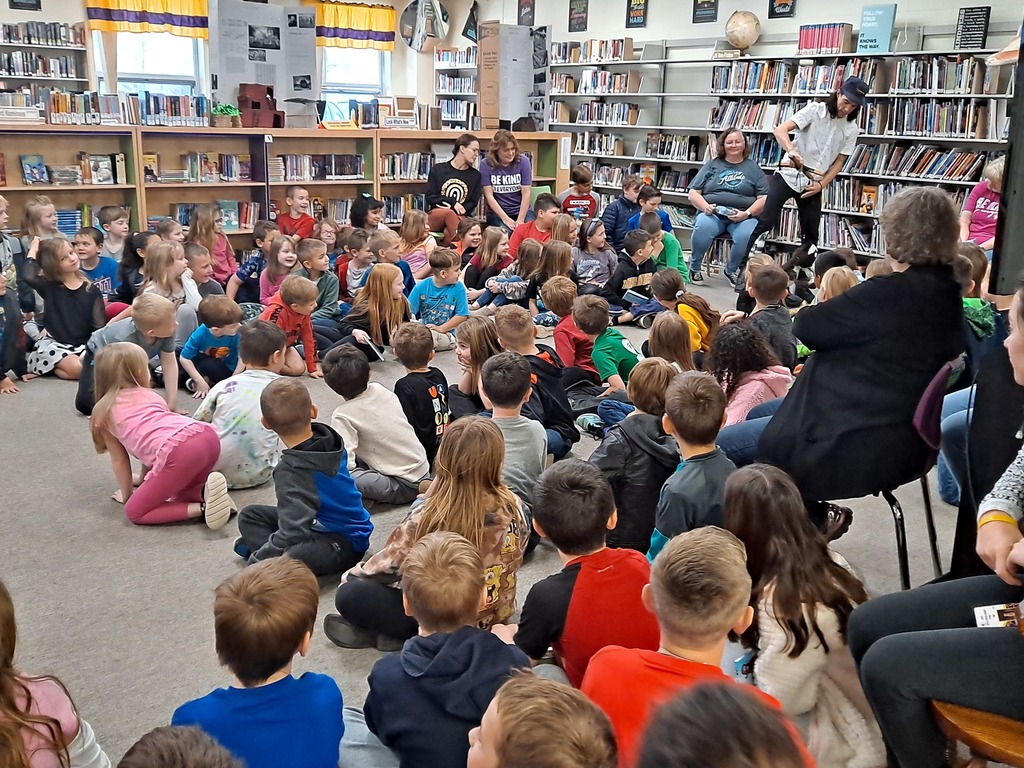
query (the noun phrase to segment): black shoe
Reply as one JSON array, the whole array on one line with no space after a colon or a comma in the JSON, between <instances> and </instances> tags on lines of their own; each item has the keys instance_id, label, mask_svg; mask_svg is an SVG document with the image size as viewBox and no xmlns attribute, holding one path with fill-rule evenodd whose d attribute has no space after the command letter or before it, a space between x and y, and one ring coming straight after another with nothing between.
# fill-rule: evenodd
<instances>
[{"instance_id":1,"label":"black shoe","mask_svg":"<svg viewBox=\"0 0 1024 768\"><path fill-rule=\"evenodd\" d=\"M649 329L653 324L657 313L653 312L642 315L635 320L635 324L642 329Z\"/></svg>"},{"instance_id":2,"label":"black shoe","mask_svg":"<svg viewBox=\"0 0 1024 768\"><path fill-rule=\"evenodd\" d=\"M347 621L339 614L327 614L324 619L324 631L327 637L338 647L349 649L356 649L375 648L382 652L391 652L400 651L405 641L376 634L368 630L356 626Z\"/></svg>"},{"instance_id":3,"label":"black shoe","mask_svg":"<svg viewBox=\"0 0 1024 768\"><path fill-rule=\"evenodd\" d=\"M731 273L724 270L722 272L723 277L734 287L736 286L736 281L737 277L735 273Z\"/></svg>"},{"instance_id":4,"label":"black shoe","mask_svg":"<svg viewBox=\"0 0 1024 768\"><path fill-rule=\"evenodd\" d=\"M690 273L690 279L692 284L700 284L704 283L704 277L703 273L699 270Z\"/></svg>"},{"instance_id":5,"label":"black shoe","mask_svg":"<svg viewBox=\"0 0 1024 768\"><path fill-rule=\"evenodd\" d=\"M826 529L825 534L827 541L831 542L836 540L843 536L849 529L852 523L853 516L853 512L851 508L838 505L826 501Z\"/></svg>"}]
</instances>

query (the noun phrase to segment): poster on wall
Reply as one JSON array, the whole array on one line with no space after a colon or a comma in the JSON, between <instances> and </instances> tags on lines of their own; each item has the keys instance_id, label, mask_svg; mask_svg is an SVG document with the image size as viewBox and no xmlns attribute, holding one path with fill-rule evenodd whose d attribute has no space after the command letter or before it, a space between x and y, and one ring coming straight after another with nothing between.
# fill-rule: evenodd
<instances>
[{"instance_id":1,"label":"poster on wall","mask_svg":"<svg viewBox=\"0 0 1024 768\"><path fill-rule=\"evenodd\" d=\"M523 26L533 26L535 22L535 0L518 0L517 24Z\"/></svg>"},{"instance_id":2,"label":"poster on wall","mask_svg":"<svg viewBox=\"0 0 1024 768\"><path fill-rule=\"evenodd\" d=\"M476 45L478 39L477 28L478 24L479 8L478 3L474 0L469 12L467 19L462 31L461 35Z\"/></svg>"},{"instance_id":3,"label":"poster on wall","mask_svg":"<svg viewBox=\"0 0 1024 768\"><path fill-rule=\"evenodd\" d=\"M768 18L790 18L794 17L795 13L796 0L768 0Z\"/></svg>"},{"instance_id":4,"label":"poster on wall","mask_svg":"<svg viewBox=\"0 0 1024 768\"><path fill-rule=\"evenodd\" d=\"M708 23L717 22L718 16L718 0L693 0L693 4L692 23Z\"/></svg>"},{"instance_id":5,"label":"poster on wall","mask_svg":"<svg viewBox=\"0 0 1024 768\"><path fill-rule=\"evenodd\" d=\"M568 32L572 33L577 32L584 32L588 29L589 0L569 0L568 23Z\"/></svg>"},{"instance_id":6,"label":"poster on wall","mask_svg":"<svg viewBox=\"0 0 1024 768\"><path fill-rule=\"evenodd\" d=\"M550 73L549 47L550 31L550 26L539 26L532 29L531 33L533 45L532 65L533 69L533 87L528 99L528 116L533 119L536 131L546 131L549 107Z\"/></svg>"},{"instance_id":7,"label":"poster on wall","mask_svg":"<svg viewBox=\"0 0 1024 768\"><path fill-rule=\"evenodd\" d=\"M41 11L41 0L8 0L9 8L13 10L28 11Z\"/></svg>"},{"instance_id":8,"label":"poster on wall","mask_svg":"<svg viewBox=\"0 0 1024 768\"><path fill-rule=\"evenodd\" d=\"M648 0L626 0L626 28L630 29L645 28L647 24Z\"/></svg>"}]
</instances>

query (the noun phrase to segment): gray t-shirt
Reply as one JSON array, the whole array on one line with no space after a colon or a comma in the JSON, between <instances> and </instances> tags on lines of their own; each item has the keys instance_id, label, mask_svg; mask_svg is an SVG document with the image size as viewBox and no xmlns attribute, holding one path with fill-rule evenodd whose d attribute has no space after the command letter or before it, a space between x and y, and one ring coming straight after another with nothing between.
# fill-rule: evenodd
<instances>
[{"instance_id":1,"label":"gray t-shirt","mask_svg":"<svg viewBox=\"0 0 1024 768\"><path fill-rule=\"evenodd\" d=\"M173 335L167 338L157 338L151 343L147 341L144 335L136 326L132 318L126 318L110 324L94 332L87 343L88 350L94 354L107 345L119 342L129 342L146 350L147 358L151 358L164 352L174 353L175 349L175 339Z\"/></svg>"},{"instance_id":2,"label":"gray t-shirt","mask_svg":"<svg viewBox=\"0 0 1024 768\"><path fill-rule=\"evenodd\" d=\"M748 209L759 195L766 195L768 191L768 182L762 170L753 160L747 159L735 164L727 162L724 158L716 158L707 162L700 170L690 187L699 191L708 203L736 208L742 210Z\"/></svg>"},{"instance_id":3,"label":"gray t-shirt","mask_svg":"<svg viewBox=\"0 0 1024 768\"><path fill-rule=\"evenodd\" d=\"M540 422L520 416L515 418L493 418L494 423L502 430L505 441L505 459L503 467L503 482L527 505L531 504L533 488L545 467L547 451L547 439L545 429Z\"/></svg>"}]
</instances>

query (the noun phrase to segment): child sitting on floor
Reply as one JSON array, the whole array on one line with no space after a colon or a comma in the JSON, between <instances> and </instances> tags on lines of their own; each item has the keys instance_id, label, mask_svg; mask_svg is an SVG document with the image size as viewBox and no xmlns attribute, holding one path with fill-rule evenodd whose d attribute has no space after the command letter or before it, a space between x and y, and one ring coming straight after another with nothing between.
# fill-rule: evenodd
<instances>
[{"instance_id":1,"label":"child sitting on floor","mask_svg":"<svg viewBox=\"0 0 1024 768\"><path fill-rule=\"evenodd\" d=\"M479 392L479 384L482 367L487 360L501 351L501 347L493 321L480 317L471 317L457 329L455 354L457 362L462 370L462 374L457 384L451 387L449 401L453 420L468 415L475 415L486 409Z\"/></svg>"},{"instance_id":2,"label":"child sitting on floor","mask_svg":"<svg viewBox=\"0 0 1024 768\"><path fill-rule=\"evenodd\" d=\"M659 639L658 624L641 600L641 592L650 579L650 567L644 555L630 549L611 549L606 546L606 532L616 526L616 510L611 488L596 466L571 458L546 470L535 487L534 527L557 548L563 570L536 583L525 601L518 627L494 628L494 632L514 641L536 664L553 648L555 661L564 671L569 683L579 688L593 653L609 645L657 650Z\"/></svg>"},{"instance_id":3,"label":"child sitting on floor","mask_svg":"<svg viewBox=\"0 0 1024 768\"><path fill-rule=\"evenodd\" d=\"M582 333L586 335L593 345L591 354L599 379L608 386L602 396L607 396L617 391L624 392L631 372L642 356L622 334L618 329L611 327L608 301L598 296L587 295L578 297L573 304L573 318L576 325Z\"/></svg>"},{"instance_id":4,"label":"child sitting on floor","mask_svg":"<svg viewBox=\"0 0 1024 768\"><path fill-rule=\"evenodd\" d=\"M277 326L265 321L256 320L239 328L238 353L244 370L212 387L194 415L195 420L211 423L219 435L222 452L215 468L225 476L230 489L256 487L268 481L280 458L280 441L275 433L263 425L259 398L267 385L278 378L286 355L286 335Z\"/></svg>"},{"instance_id":5,"label":"child sitting on floor","mask_svg":"<svg viewBox=\"0 0 1024 768\"><path fill-rule=\"evenodd\" d=\"M406 375L395 382L394 389L406 418L412 427L425 452L428 464L432 466L442 437L452 419L448 399L448 382L442 371L428 364L434 359L433 340L430 330L418 323L408 322L402 324L394 334L393 347L396 356L406 370Z\"/></svg>"},{"instance_id":6,"label":"child sitting on floor","mask_svg":"<svg viewBox=\"0 0 1024 768\"><path fill-rule=\"evenodd\" d=\"M573 316L573 304L577 297L577 287L569 278L559 276L547 281L541 291L541 295L546 307L561 319L553 330L553 338L557 355L565 367L562 374L563 381L567 388L578 381L588 381L592 383L599 383L600 379L592 357L594 343L578 326Z\"/></svg>"},{"instance_id":7,"label":"child sitting on floor","mask_svg":"<svg viewBox=\"0 0 1024 768\"><path fill-rule=\"evenodd\" d=\"M421 210L411 209L404 214L398 234L400 239L399 250L401 256L408 264L416 280L423 280L431 274L434 268L430 261L430 257L436 248L437 243L430 233L427 214ZM459 257L458 270L461 270L461 257Z\"/></svg>"},{"instance_id":8,"label":"child sitting on floor","mask_svg":"<svg viewBox=\"0 0 1024 768\"><path fill-rule=\"evenodd\" d=\"M755 301L755 307L749 315L749 324L762 333L766 341L782 365L791 370L795 367L797 356L797 345L792 329L792 315L783 302L788 294L789 277L780 267L773 264L761 267L749 273L750 293ZM724 313L720 323L725 324L743 319L745 315L737 310ZM856 280L851 271L849 276Z\"/></svg>"},{"instance_id":9,"label":"child sitting on floor","mask_svg":"<svg viewBox=\"0 0 1024 768\"><path fill-rule=\"evenodd\" d=\"M664 484L658 504L648 557L652 562L668 541L679 534L702 526L723 524L724 482L736 467L714 443L725 419L726 397L720 385L707 373L688 371L675 377L668 387L665 397L665 414L662 419L662 428L676 440L682 461L678 469Z\"/></svg>"},{"instance_id":10,"label":"child sitting on floor","mask_svg":"<svg viewBox=\"0 0 1024 768\"><path fill-rule=\"evenodd\" d=\"M273 242L281 235L276 223L265 220L256 221L253 230L253 237L256 248L256 253L242 263L240 267L227 283L225 290L228 297L234 299L240 304L261 304L260 278L267 265Z\"/></svg>"},{"instance_id":11,"label":"child sitting on floor","mask_svg":"<svg viewBox=\"0 0 1024 768\"><path fill-rule=\"evenodd\" d=\"M346 448L340 436L330 426L314 421L317 411L305 386L294 379L280 378L268 383L259 397L264 426L276 433L286 447L273 473L278 506L248 505L239 512L238 522L240 537L235 543L234 552L251 563L271 558L286 556L303 561L318 576L342 572L360 561L367 548L373 527L354 482L348 471Z\"/></svg>"},{"instance_id":12,"label":"child sitting on floor","mask_svg":"<svg viewBox=\"0 0 1024 768\"><path fill-rule=\"evenodd\" d=\"M713 341L704 366L724 390L727 398L725 427L745 421L749 412L762 403L786 396L794 378L785 366L781 365L761 332L748 320L721 325Z\"/></svg>"},{"instance_id":13,"label":"child sitting on floor","mask_svg":"<svg viewBox=\"0 0 1024 768\"><path fill-rule=\"evenodd\" d=\"M25 336L22 327L22 314L16 293L8 288L7 276L0 270L0 394L16 394L20 391L14 380L16 378L23 378L26 372Z\"/></svg>"},{"instance_id":14,"label":"child sitting on floor","mask_svg":"<svg viewBox=\"0 0 1024 768\"><path fill-rule=\"evenodd\" d=\"M488 280L486 286L489 292L495 294L491 303L479 310L483 314L493 314L493 310L504 304L511 303L523 304L530 281L539 269L543 247L539 241L529 238L520 243L516 260L500 272L498 276ZM471 309L477 309L480 305L475 301L476 306L471 305Z\"/></svg>"},{"instance_id":15,"label":"child sitting on floor","mask_svg":"<svg viewBox=\"0 0 1024 768\"><path fill-rule=\"evenodd\" d=\"M308 655L319 602L319 589L314 575L299 559L277 558L248 567L221 583L216 589L213 610L217 652L220 663L231 671L238 683L177 707L170 722L175 726L198 726L251 768L337 768L340 743L344 733L342 695L335 681L327 675L310 672L292 676L293 657Z\"/></svg>"},{"instance_id":16,"label":"child sitting on floor","mask_svg":"<svg viewBox=\"0 0 1024 768\"><path fill-rule=\"evenodd\" d=\"M187 264L200 295L203 299L213 296L220 296L225 295L225 291L221 284L213 279L213 267L212 260L209 250L203 245L197 242L191 241L183 243L184 252Z\"/></svg>"},{"instance_id":17,"label":"child sitting on floor","mask_svg":"<svg viewBox=\"0 0 1024 768\"><path fill-rule=\"evenodd\" d=\"M648 306L652 297L650 285L657 266L651 257L653 250L653 240L646 231L634 229L626 234L623 249L619 256L617 266L611 278L600 293L609 303L632 311L623 313L617 322L625 323L659 308ZM626 291L641 296L643 300L625 298Z\"/></svg>"},{"instance_id":18,"label":"child sitting on floor","mask_svg":"<svg viewBox=\"0 0 1024 768\"><path fill-rule=\"evenodd\" d=\"M201 399L209 393L211 384L216 384L239 372L242 368L238 353L239 339L238 335L242 317L242 310L236 303L225 296L216 296L202 300L199 310L200 325L189 337L180 353L179 362L183 375L188 377L186 387L193 392L194 399Z\"/></svg>"},{"instance_id":19,"label":"child sitting on floor","mask_svg":"<svg viewBox=\"0 0 1024 768\"><path fill-rule=\"evenodd\" d=\"M413 544L432 531L451 531L471 541L483 560L485 593L476 622L483 628L508 621L515 611L516 575L521 564L529 532L520 501L501 481L504 448L501 430L489 419L469 416L452 424L442 440L436 463L436 476L428 496L415 503L404 520L392 531L382 550L351 570L338 589L334 600L339 614L326 617L324 631L334 644L344 648L398 649L400 643L418 633L418 623L404 612L399 570Z\"/></svg>"},{"instance_id":20,"label":"child sitting on floor","mask_svg":"<svg viewBox=\"0 0 1024 768\"><path fill-rule=\"evenodd\" d=\"M316 284L306 278L296 275L290 275L283 282L280 289L271 299L259 318L275 324L285 332L288 340L288 348L282 374L290 376L301 376L305 369L311 378L322 378L323 374L317 367L317 350L310 317L316 305L318 290ZM297 348L301 343L302 349L301 356Z\"/></svg>"},{"instance_id":21,"label":"child sitting on floor","mask_svg":"<svg viewBox=\"0 0 1024 768\"><path fill-rule=\"evenodd\" d=\"M390 504L408 504L419 493L419 484L429 475L429 464L410 424L397 416L401 406L396 395L379 383L369 383L370 369L366 356L352 345L344 344L332 349L325 357L323 363L326 384L344 400L335 410L331 419L332 425L342 437L347 451L348 471L365 501L378 501Z\"/></svg>"},{"instance_id":22,"label":"child sitting on floor","mask_svg":"<svg viewBox=\"0 0 1024 768\"><path fill-rule=\"evenodd\" d=\"M430 277L419 281L409 297L410 311L434 333L435 350L442 351L451 349L455 343L453 331L467 319L470 313L466 288L460 281L460 271L461 259L454 250L440 248L431 252L429 259Z\"/></svg>"},{"instance_id":23,"label":"child sitting on floor","mask_svg":"<svg viewBox=\"0 0 1024 768\"><path fill-rule=\"evenodd\" d=\"M123 505L128 520L139 525L149 525L203 518L211 529L220 529L226 524L235 506L227 492L227 481L219 472L213 471L220 454L218 435L210 426L169 410L163 399L150 388L150 374L146 354L137 344L118 342L98 350L95 362L96 402L90 421L93 443L98 453L109 453L118 489L112 498ZM132 455L142 463L141 481L136 489L131 464Z\"/></svg>"},{"instance_id":24,"label":"child sitting on floor","mask_svg":"<svg viewBox=\"0 0 1024 768\"><path fill-rule=\"evenodd\" d=\"M103 243L103 233L95 227L87 226L79 229L74 236L72 243L73 249L79 260L79 265L84 275L100 292L105 298L109 296L117 286L118 262L108 256L102 256L101 251Z\"/></svg>"},{"instance_id":25,"label":"child sitting on floor","mask_svg":"<svg viewBox=\"0 0 1024 768\"><path fill-rule=\"evenodd\" d=\"M485 588L483 562L477 548L462 536L448 531L435 531L422 537L411 547L401 567L403 607L419 625L419 634L405 643L399 655L388 655L376 662L368 678L369 689L363 709L368 728L397 755L403 768L465 765L469 746L469 730L479 726L485 710L498 689L515 669L529 666L524 653L476 626L477 614Z\"/></svg>"},{"instance_id":26,"label":"child sitting on floor","mask_svg":"<svg viewBox=\"0 0 1024 768\"><path fill-rule=\"evenodd\" d=\"M278 235L272 242L267 257L267 262L259 277L259 303L266 307L274 295L278 292L284 281L297 266L297 257L293 240L289 237Z\"/></svg>"}]
</instances>

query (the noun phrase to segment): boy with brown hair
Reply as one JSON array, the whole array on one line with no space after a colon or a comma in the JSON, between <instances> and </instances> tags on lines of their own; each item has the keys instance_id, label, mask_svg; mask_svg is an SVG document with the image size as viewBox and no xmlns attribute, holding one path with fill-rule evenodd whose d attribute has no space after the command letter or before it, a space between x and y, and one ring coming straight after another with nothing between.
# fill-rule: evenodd
<instances>
[{"instance_id":1,"label":"boy with brown hair","mask_svg":"<svg viewBox=\"0 0 1024 768\"><path fill-rule=\"evenodd\" d=\"M425 535L411 547L401 567L403 603L406 613L419 622L419 634L406 642L398 655L387 655L375 664L368 678L369 690L364 707L365 723L383 744L394 751L403 768L466 765L470 730L479 726L484 712L499 687L515 669L528 666L528 658L519 650L475 625L485 591L483 562L475 546L456 533L440 531Z\"/></svg>"},{"instance_id":2,"label":"boy with brown hair","mask_svg":"<svg viewBox=\"0 0 1024 768\"><path fill-rule=\"evenodd\" d=\"M637 200L638 194L643 184L642 178L637 173L624 176L622 183L622 195L605 208L601 218L606 230L608 241L617 253L623 249L625 235L629 228L628 224L630 219L641 210Z\"/></svg>"},{"instance_id":3,"label":"boy with brown hair","mask_svg":"<svg viewBox=\"0 0 1024 768\"><path fill-rule=\"evenodd\" d=\"M628 232L625 237L623 250L620 252L615 272L602 289L601 294L609 303L628 308L635 303L623 298L626 291L633 291L642 295L650 302L650 281L656 270L656 265L651 257L653 252L653 240L647 231L635 229Z\"/></svg>"},{"instance_id":4,"label":"boy with brown hair","mask_svg":"<svg viewBox=\"0 0 1024 768\"><path fill-rule=\"evenodd\" d=\"M107 256L120 263L124 250L125 243L130 234L129 213L125 208L117 205L108 205L100 207L96 215L97 221L104 234L104 241L100 256Z\"/></svg>"},{"instance_id":5,"label":"boy with brown hair","mask_svg":"<svg viewBox=\"0 0 1024 768\"><path fill-rule=\"evenodd\" d=\"M547 193L540 193L533 204L535 219L524 223L516 227L509 237L509 254L514 259L518 257L518 248L525 239L534 239L543 245L551 240L551 230L555 217L561 213L561 206L558 199L554 195Z\"/></svg>"},{"instance_id":6,"label":"boy with brown hair","mask_svg":"<svg viewBox=\"0 0 1024 768\"><path fill-rule=\"evenodd\" d=\"M737 467L714 442L725 420L726 397L722 388L709 373L687 371L676 376L669 385L665 397L665 413L662 419L662 428L675 439L683 462L662 488L655 516L655 527L651 537L648 559L653 561L669 540L681 533L704 526L720 526L724 524L724 487L727 478Z\"/></svg>"},{"instance_id":7,"label":"boy with brown hair","mask_svg":"<svg viewBox=\"0 0 1024 768\"><path fill-rule=\"evenodd\" d=\"M234 552L251 563L286 556L303 561L318 576L343 572L358 563L366 552L373 527L354 481L348 472L347 452L341 436L328 425L313 421L318 413L304 384L293 379L277 378L263 389L260 398L263 425L278 435L286 447L273 473L278 506L248 505L238 515L240 537L234 544Z\"/></svg>"},{"instance_id":8,"label":"boy with brown hair","mask_svg":"<svg viewBox=\"0 0 1024 768\"><path fill-rule=\"evenodd\" d=\"M604 713L581 693L561 683L542 679L530 674L517 674L502 686L487 709L479 727L469 733L470 748L466 768L615 768L617 757L617 750L611 725Z\"/></svg>"},{"instance_id":9,"label":"boy with brown hair","mask_svg":"<svg viewBox=\"0 0 1024 768\"><path fill-rule=\"evenodd\" d=\"M599 379L592 357L593 341L579 329L573 317L573 303L577 297L577 286L569 277L555 276L545 282L540 291L544 306L560 318L553 332L556 353L564 365L563 379L567 387L580 380L598 383Z\"/></svg>"},{"instance_id":10,"label":"boy with brown hair","mask_svg":"<svg viewBox=\"0 0 1024 768\"><path fill-rule=\"evenodd\" d=\"M755 305L749 315L739 310L728 311L722 315L720 322L726 324L749 317L751 325L762 333L780 362L792 371L796 364L797 356L797 342L792 330L792 315L784 303L789 291L789 276L782 268L774 264L760 266L752 270L748 264L747 292L754 299Z\"/></svg>"},{"instance_id":11,"label":"boy with brown hair","mask_svg":"<svg viewBox=\"0 0 1024 768\"><path fill-rule=\"evenodd\" d=\"M185 385L195 399L201 399L209 393L211 384L216 384L241 371L242 365L238 352L239 342L238 334L243 314L238 304L224 296L213 296L201 300L198 311L199 327L190 335L179 355L180 366L186 379Z\"/></svg>"},{"instance_id":12,"label":"boy with brown hair","mask_svg":"<svg viewBox=\"0 0 1024 768\"><path fill-rule=\"evenodd\" d=\"M215 591L214 618L217 654L221 664L234 673L237 683L181 705L172 715L172 726L198 726L251 768L333 768L338 763L339 745L344 732L342 695L335 681L327 675L307 672L298 677L291 676L294 655L307 656L319 605L319 589L313 573L298 559L277 558L250 566L221 583Z\"/></svg>"},{"instance_id":13,"label":"boy with brown hair","mask_svg":"<svg viewBox=\"0 0 1024 768\"><path fill-rule=\"evenodd\" d=\"M278 293L273 296L270 302L258 318L279 326L287 336L288 348L282 374L289 376L301 376L305 369L311 378L323 378L323 373L318 369L317 358L317 351L310 317L316 307L318 292L317 285L308 279L299 275L293 274L285 278ZM302 344L303 356L299 354L297 347Z\"/></svg>"},{"instance_id":14,"label":"boy with brown hair","mask_svg":"<svg viewBox=\"0 0 1024 768\"><path fill-rule=\"evenodd\" d=\"M437 248L429 255L429 265L433 276L418 282L409 297L410 311L428 328L434 332L434 348L442 350L455 347L454 330L468 318L470 313L466 287L460 282L461 268L461 257L453 249Z\"/></svg>"},{"instance_id":15,"label":"boy with brown hair","mask_svg":"<svg viewBox=\"0 0 1024 768\"><path fill-rule=\"evenodd\" d=\"M395 355L406 369L406 376L395 382L394 391L399 400L403 411L425 451L428 462L432 467L442 437L452 419L448 399L448 382L442 371L428 364L434 359L433 336L429 329L420 323L407 322L402 324L390 338Z\"/></svg>"},{"instance_id":16,"label":"boy with brown hair","mask_svg":"<svg viewBox=\"0 0 1024 768\"><path fill-rule=\"evenodd\" d=\"M192 241L183 243L184 254L200 295L204 299L213 296L225 296L225 289L213 277L213 267L212 258L208 249L199 243Z\"/></svg>"},{"instance_id":17,"label":"boy with brown hair","mask_svg":"<svg viewBox=\"0 0 1024 768\"><path fill-rule=\"evenodd\" d=\"M653 243L653 257L655 261L656 269L669 268L678 269L688 285L691 281L688 263L683 257L681 245L673 232L665 231L662 227L661 219L656 212L647 212L640 215L638 229L651 235Z\"/></svg>"},{"instance_id":18,"label":"boy with brown hair","mask_svg":"<svg viewBox=\"0 0 1024 768\"><path fill-rule=\"evenodd\" d=\"M416 284L412 271L407 262L403 259L400 250L401 239L394 230L375 230L370 236L367 244L373 259L377 263L388 263L393 264L399 268L403 276L403 291L407 298L411 293ZM362 279L361 284L366 282L366 274Z\"/></svg>"},{"instance_id":19,"label":"boy with brown hair","mask_svg":"<svg viewBox=\"0 0 1024 768\"><path fill-rule=\"evenodd\" d=\"M338 315L339 282L337 276L330 271L326 243L317 239L307 238L299 241L296 247L297 262L301 268L295 273L311 280L317 287L316 308L311 316L314 327L321 320L333 321Z\"/></svg>"},{"instance_id":20,"label":"boy with brown hair","mask_svg":"<svg viewBox=\"0 0 1024 768\"><path fill-rule=\"evenodd\" d=\"M599 296L585 295L577 298L573 305L573 317L576 327L592 341L592 359L600 380L608 385L601 397L607 396L617 391L625 391L631 372L642 356L622 334L618 329L611 327L608 301Z\"/></svg>"},{"instance_id":21,"label":"boy with brown hair","mask_svg":"<svg viewBox=\"0 0 1024 768\"><path fill-rule=\"evenodd\" d=\"M363 284L367 274L374 264L375 259L373 251L369 245L369 239L377 234L369 235L364 229L352 229L344 238L343 245L345 252L344 256L336 260L335 268L339 295L342 301L351 304L357 292Z\"/></svg>"},{"instance_id":22,"label":"boy with brown hair","mask_svg":"<svg viewBox=\"0 0 1024 768\"><path fill-rule=\"evenodd\" d=\"M491 631L518 646L537 664L552 647L557 664L563 669L570 684L578 688L592 656L602 647L613 645L654 650L658 647L658 624L643 605L639 596L650 575L649 563L641 553L627 549L609 549L606 544L606 533L616 526L617 514L610 486L596 466L577 459L569 459L552 466L541 475L534 490L533 525L537 532L555 545L564 569L534 584L524 604L519 625L495 626Z\"/></svg>"},{"instance_id":23,"label":"boy with brown hair","mask_svg":"<svg viewBox=\"0 0 1024 768\"><path fill-rule=\"evenodd\" d=\"M654 212L658 215L662 223L662 229L667 232L672 232L671 221L667 213L660 208L662 200L662 191L651 184L643 184L636 196L640 211L629 219L628 227L632 230L638 229L640 216L646 213Z\"/></svg>"},{"instance_id":24,"label":"boy with brown hair","mask_svg":"<svg viewBox=\"0 0 1024 768\"><path fill-rule=\"evenodd\" d=\"M584 164L578 164L572 168L570 175L571 187L558 196L562 212L571 215L578 221L596 216L598 210L600 206L600 199L593 191L593 172Z\"/></svg>"},{"instance_id":25,"label":"boy with brown hair","mask_svg":"<svg viewBox=\"0 0 1024 768\"><path fill-rule=\"evenodd\" d=\"M236 273L228 281L225 290L228 297L234 299L240 304L247 303L260 304L260 289L259 284L260 276L266 267L268 255L274 239L281 234L277 223L267 220L260 220L255 223L253 230L253 238L257 251L243 262Z\"/></svg>"},{"instance_id":26,"label":"boy with brown hair","mask_svg":"<svg viewBox=\"0 0 1024 768\"><path fill-rule=\"evenodd\" d=\"M312 238L315 221L308 212L310 203L308 190L300 185L291 185L285 189L285 201L287 208L287 212L278 212L277 223L282 234L302 238Z\"/></svg>"},{"instance_id":27,"label":"boy with brown hair","mask_svg":"<svg viewBox=\"0 0 1024 768\"><path fill-rule=\"evenodd\" d=\"M528 310L516 305L504 305L497 310L494 316L495 328L502 348L522 354L530 364L532 375L532 395L524 410L524 414L540 422L545 428L548 444L548 452L558 459L563 458L580 438L567 397L562 376L563 365L552 349L536 344L536 327Z\"/></svg>"},{"instance_id":28,"label":"boy with brown hair","mask_svg":"<svg viewBox=\"0 0 1024 768\"><path fill-rule=\"evenodd\" d=\"M633 549L646 554L650 546L661 488L679 465L680 457L676 442L662 429L666 393L677 372L668 361L654 357L641 360L633 370L627 388L627 394L636 409L625 418L607 429L603 440L588 459L600 470L611 486L618 515L618 522L608 535L609 546Z\"/></svg>"}]
</instances>

